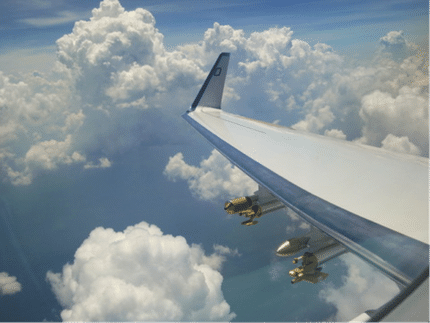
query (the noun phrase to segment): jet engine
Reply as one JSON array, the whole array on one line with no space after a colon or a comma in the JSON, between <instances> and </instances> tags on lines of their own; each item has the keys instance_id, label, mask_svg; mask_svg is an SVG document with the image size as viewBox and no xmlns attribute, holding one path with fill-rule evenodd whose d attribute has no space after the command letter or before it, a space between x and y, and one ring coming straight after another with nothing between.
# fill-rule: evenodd
<instances>
[{"instance_id":1,"label":"jet engine","mask_svg":"<svg viewBox=\"0 0 430 323\"><path fill-rule=\"evenodd\" d=\"M290 270L289 275L293 278L290 284L294 284L302 281L306 281L315 284L326 279L329 275L326 273L321 272L322 268L320 267L316 268L312 271L308 270L304 267L301 266L291 271Z\"/></svg>"},{"instance_id":2,"label":"jet engine","mask_svg":"<svg viewBox=\"0 0 430 323\"><path fill-rule=\"evenodd\" d=\"M245 221L240 224L245 225L254 225L258 223L258 221L253 220L260 217L265 214L278 210L284 207L284 204L283 204L270 194L265 193L261 188L256 193L263 192L263 194L256 194L251 196L247 196L233 199L225 202L224 209L228 214L237 214L250 218L250 219Z\"/></svg>"},{"instance_id":3,"label":"jet engine","mask_svg":"<svg viewBox=\"0 0 430 323\"><path fill-rule=\"evenodd\" d=\"M293 256L295 254L299 252L308 246L307 244L310 239L310 237L301 237L297 238L293 238L286 241L278 247L276 253L278 256L285 257Z\"/></svg>"},{"instance_id":4,"label":"jet engine","mask_svg":"<svg viewBox=\"0 0 430 323\"><path fill-rule=\"evenodd\" d=\"M302 260L302 265L294 269L289 271L289 275L293 277L292 284L302 281L306 281L314 284L319 282L327 278L328 274L321 272L322 268L318 266L346 252L348 250L338 243L334 243L330 245L320 249L314 253L306 252L301 256L297 258L294 258L293 263L295 264Z\"/></svg>"},{"instance_id":5,"label":"jet engine","mask_svg":"<svg viewBox=\"0 0 430 323\"><path fill-rule=\"evenodd\" d=\"M293 263L296 264L300 260L304 261L306 257L305 254L309 254L315 256L318 265L320 265L338 256L339 256L347 251L347 249L340 244L338 243L334 243L330 245L325 247L318 250L313 253L308 253L310 252L305 253L303 256L296 258L293 259Z\"/></svg>"},{"instance_id":6,"label":"jet engine","mask_svg":"<svg viewBox=\"0 0 430 323\"><path fill-rule=\"evenodd\" d=\"M242 212L247 210L251 208L254 202L258 201L258 196L254 195L252 196L247 196L233 199L226 202L225 201L224 210L229 214L233 214Z\"/></svg>"},{"instance_id":7,"label":"jet engine","mask_svg":"<svg viewBox=\"0 0 430 323\"><path fill-rule=\"evenodd\" d=\"M310 248L310 251L321 250L326 247L335 243L335 241L331 238L316 228L312 228L311 231L300 237L295 237L285 241L278 247L276 251L276 255L282 257L287 257L292 256L297 253L306 248Z\"/></svg>"}]
</instances>

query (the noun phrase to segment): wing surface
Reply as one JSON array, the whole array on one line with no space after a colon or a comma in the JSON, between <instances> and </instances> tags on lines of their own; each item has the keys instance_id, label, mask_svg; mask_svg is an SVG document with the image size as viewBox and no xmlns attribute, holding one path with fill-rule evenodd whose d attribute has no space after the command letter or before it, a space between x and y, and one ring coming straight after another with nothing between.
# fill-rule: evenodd
<instances>
[{"instance_id":1,"label":"wing surface","mask_svg":"<svg viewBox=\"0 0 430 323\"><path fill-rule=\"evenodd\" d=\"M427 173L427 163L420 158L413 158L314 135L263 123L230 114L218 109L208 108L197 108L194 112L185 113L184 118L192 125L224 155L234 164L310 223L344 245L353 252L378 268L402 285L407 285L428 266Z\"/></svg>"},{"instance_id":2,"label":"wing surface","mask_svg":"<svg viewBox=\"0 0 430 323\"><path fill-rule=\"evenodd\" d=\"M210 102L220 102L210 107L195 98L192 109L182 116L227 158L259 184L267 189L277 198L300 215L304 219L380 270L400 285L407 286L429 266L428 226L428 159L390 152L380 149L295 130L242 117L225 112L220 109L222 92L217 87L215 98L212 94ZM217 73L220 62L228 63L227 54L223 52L218 59L198 97L205 98L205 91L213 92L210 85Z\"/></svg>"}]
</instances>

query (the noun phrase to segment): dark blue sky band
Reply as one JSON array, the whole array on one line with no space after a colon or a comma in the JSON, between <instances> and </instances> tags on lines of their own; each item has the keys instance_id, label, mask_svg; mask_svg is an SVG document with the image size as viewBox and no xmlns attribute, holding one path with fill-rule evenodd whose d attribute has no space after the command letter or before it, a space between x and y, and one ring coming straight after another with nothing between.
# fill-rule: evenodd
<instances>
[{"instance_id":1,"label":"dark blue sky band","mask_svg":"<svg viewBox=\"0 0 430 323\"><path fill-rule=\"evenodd\" d=\"M374 266L400 285L407 286L429 266L429 246L423 243L361 217L313 195L283 178L238 150L208 130L188 115L194 112L187 112L182 117L187 121L226 157L234 164L261 185L267 188L280 200L296 212L307 221L346 246L349 250Z\"/></svg>"}]
</instances>

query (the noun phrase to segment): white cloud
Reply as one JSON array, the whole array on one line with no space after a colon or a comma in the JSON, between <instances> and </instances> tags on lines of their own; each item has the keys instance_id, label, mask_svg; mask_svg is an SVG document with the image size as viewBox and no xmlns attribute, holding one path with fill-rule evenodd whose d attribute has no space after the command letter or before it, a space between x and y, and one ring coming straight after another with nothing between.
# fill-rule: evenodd
<instances>
[{"instance_id":1,"label":"white cloud","mask_svg":"<svg viewBox=\"0 0 430 323\"><path fill-rule=\"evenodd\" d=\"M428 98L421 95L419 87L413 88L405 86L400 88L398 96L394 97L388 93L377 90L367 95L362 98L362 106L359 113L364 122L362 142L373 145L378 145L390 134L399 137L408 137L408 141L423 151L428 152Z\"/></svg>"},{"instance_id":2,"label":"white cloud","mask_svg":"<svg viewBox=\"0 0 430 323\"><path fill-rule=\"evenodd\" d=\"M133 11L126 11L117 0L105 0L100 3L100 8L94 9L90 21L77 21L72 33L64 36L57 41L59 60L71 74L78 92L85 102L94 106L103 104L104 108L121 107L137 107L141 103L140 108L159 107L164 106L160 101L165 96L171 100L179 96L175 91L195 86L204 78L204 74L193 60L187 59L181 51L166 51L163 42L163 36L155 26L155 19L149 11L139 8Z\"/></svg>"},{"instance_id":3,"label":"white cloud","mask_svg":"<svg viewBox=\"0 0 430 323\"><path fill-rule=\"evenodd\" d=\"M406 41L404 37L403 36L403 31L393 31L386 33L388 34L380 38L380 43L385 46L406 46Z\"/></svg>"},{"instance_id":4,"label":"white cloud","mask_svg":"<svg viewBox=\"0 0 430 323\"><path fill-rule=\"evenodd\" d=\"M419 148L414 145L414 144L410 142L407 136L399 137L397 137L391 134L389 134L382 142L382 148L398 152L416 155L420 155L420 152Z\"/></svg>"},{"instance_id":5,"label":"white cloud","mask_svg":"<svg viewBox=\"0 0 430 323\"><path fill-rule=\"evenodd\" d=\"M26 185L30 184L34 176L33 172L39 169L55 169L60 164L71 164L83 159L81 155L73 149L72 135L61 131L61 125L65 123L64 130L69 127L76 131L80 124L73 125L71 118L73 111L63 114L63 107L70 99L70 90L64 81L49 82L37 74L28 75L24 81L18 80L14 77L8 77L0 72L0 108L2 115L0 122L0 131L3 135L0 141L0 147L3 152L7 152L7 158L3 158L0 165L11 182L16 185Z\"/></svg>"},{"instance_id":6,"label":"white cloud","mask_svg":"<svg viewBox=\"0 0 430 323\"><path fill-rule=\"evenodd\" d=\"M331 137L332 137L345 140L346 139L346 135L344 134L342 130L335 129L331 129L329 130L325 130L324 135Z\"/></svg>"},{"instance_id":7,"label":"white cloud","mask_svg":"<svg viewBox=\"0 0 430 323\"><path fill-rule=\"evenodd\" d=\"M9 274L5 272L0 272L0 295L11 295L20 292L22 288L21 284L17 281L17 278L13 276L9 276Z\"/></svg>"},{"instance_id":8,"label":"white cloud","mask_svg":"<svg viewBox=\"0 0 430 323\"><path fill-rule=\"evenodd\" d=\"M319 297L328 303L333 304L337 309L336 317L332 319L335 321L347 321L369 310L377 309L388 301L400 291L398 287L395 283L375 269L371 267L362 260L355 256L350 254L345 254L339 258L348 266L348 275L343 278L343 285L339 288L335 288L330 285L319 293Z\"/></svg>"},{"instance_id":9,"label":"white cloud","mask_svg":"<svg viewBox=\"0 0 430 323\"><path fill-rule=\"evenodd\" d=\"M104 168L108 168L111 167L111 163L108 158L104 157L103 157L99 159L99 164L97 165L95 165L91 162L84 165L84 169Z\"/></svg>"},{"instance_id":10,"label":"white cloud","mask_svg":"<svg viewBox=\"0 0 430 323\"><path fill-rule=\"evenodd\" d=\"M394 59L401 60L407 55L409 51L415 48L416 46L405 39L403 35L403 31L390 31L384 36L380 38L379 42L381 51L384 52L389 53Z\"/></svg>"},{"instance_id":11,"label":"white cloud","mask_svg":"<svg viewBox=\"0 0 430 323\"><path fill-rule=\"evenodd\" d=\"M177 114L188 107L220 51L232 52L223 104L228 106L229 100L236 100L233 109L249 109L249 101L275 105L271 117L286 125L294 119L294 128L348 138L380 147L389 133L399 138L406 137L424 156L428 155L428 56L428 49L422 49L423 53L415 55L415 47L405 41L401 32L392 32L381 38L381 46L405 44L409 51L394 59L380 53L365 66L349 67L343 58L326 44L310 45L306 42L294 38L293 31L286 27L274 28L246 35L245 31L217 23L206 31L201 42L188 44L168 50L164 47L163 36L156 27L153 15L148 11L140 8L130 11L125 10L118 0L104 0L92 13L90 20L76 22L72 32L57 40L57 58L52 74L47 76L37 73L9 77L0 72L0 150L8 155L0 160L1 173L16 185L29 185L37 176L38 168L55 169L57 164L70 165L82 161L84 157L102 152L109 161L114 153L151 140L160 143L177 142L178 135L164 129L176 126ZM210 198L204 178L186 178L194 185L196 194ZM50 154L46 152L48 143L56 146L63 154ZM238 191L224 187L222 194ZM75 152L82 157L77 160L72 157ZM67 136L73 138L68 145Z\"/></svg>"},{"instance_id":12,"label":"white cloud","mask_svg":"<svg viewBox=\"0 0 430 323\"><path fill-rule=\"evenodd\" d=\"M12 160L15 154L9 153L5 153L4 155L6 162L4 162L4 167L9 180L15 185L27 185L31 184L35 172L41 169L48 170L53 170L62 165L69 165L77 163L82 163L86 161L86 157L76 151L72 151L71 145L72 141L72 137L69 133L66 137L64 141L58 141L53 139L46 141L41 141L29 148L24 157L17 159L16 162L19 165L25 165L22 171L15 170L7 164L7 160Z\"/></svg>"},{"instance_id":13,"label":"white cloud","mask_svg":"<svg viewBox=\"0 0 430 323\"><path fill-rule=\"evenodd\" d=\"M30 185L32 181L33 177L33 175L29 172L27 167L23 172L13 170L10 166L5 166L6 173L9 179L13 185Z\"/></svg>"},{"instance_id":14,"label":"white cloud","mask_svg":"<svg viewBox=\"0 0 430 323\"><path fill-rule=\"evenodd\" d=\"M244 62L240 64L250 73L255 72L257 68L266 68L274 65L275 62L281 60L285 57L282 54L288 46L291 46L291 41L293 32L288 27L284 27L280 28L274 28L261 32L253 32L246 41L245 49L246 49L249 55L254 57L254 60L250 62Z\"/></svg>"},{"instance_id":15,"label":"white cloud","mask_svg":"<svg viewBox=\"0 0 430 323\"><path fill-rule=\"evenodd\" d=\"M56 48L54 44L49 46L41 47L10 50L3 50L0 56L0 66L2 66L2 72L6 74L26 74L37 69L37 73L46 73L50 72L54 63L55 63L56 57L55 52ZM19 64L17 64L17 59L19 59Z\"/></svg>"},{"instance_id":16,"label":"white cloud","mask_svg":"<svg viewBox=\"0 0 430 323\"><path fill-rule=\"evenodd\" d=\"M218 271L222 257L216 253L208 257L199 245L188 245L183 237L166 235L156 226L143 222L127 228L122 232L116 232L111 229L96 228L77 250L73 264L65 264L62 273L47 272L47 277L57 298L64 308L60 315L64 321L223 321L229 321L235 317L223 296L221 286L223 278ZM215 263L215 268L210 266Z\"/></svg>"},{"instance_id":17,"label":"white cloud","mask_svg":"<svg viewBox=\"0 0 430 323\"><path fill-rule=\"evenodd\" d=\"M81 19L88 18L88 13L80 13L68 11L62 11L57 13L54 17L32 18L28 18L20 20L22 22L35 27L48 27L74 22Z\"/></svg>"},{"instance_id":18,"label":"white cloud","mask_svg":"<svg viewBox=\"0 0 430 323\"><path fill-rule=\"evenodd\" d=\"M85 156L103 150L113 153L151 137L161 137L167 134L159 132L160 116L149 112L144 120L123 108L138 109L171 106L174 101L179 110L183 99L184 110L189 103L189 95L181 93L181 89L190 89L204 78L204 74L192 60L187 60L181 52L165 52L163 45L163 36L155 27L155 20L149 11L141 9L126 12L117 0L105 0L92 12L93 16L90 20L77 22L71 34L64 36L57 41L57 61L52 75L47 77L39 73L31 75L7 76L0 72L0 108L2 115L0 122L0 149L8 155L0 161L3 173L14 185L29 185L36 176L39 168L53 170L59 165L68 165L85 161ZM110 164L108 157L104 157L98 166L87 162L85 168L107 168ZM145 124L148 135L141 132Z\"/></svg>"},{"instance_id":19,"label":"white cloud","mask_svg":"<svg viewBox=\"0 0 430 323\"><path fill-rule=\"evenodd\" d=\"M67 132L73 130L77 130L84 124L85 116L82 110L81 108L77 113L69 112L64 122L65 124L63 128L62 127L63 132Z\"/></svg>"},{"instance_id":20,"label":"white cloud","mask_svg":"<svg viewBox=\"0 0 430 323\"><path fill-rule=\"evenodd\" d=\"M236 256L240 256L241 254L239 253L237 248L233 250L225 246L219 245L214 245L214 251L220 255L227 255Z\"/></svg>"},{"instance_id":21,"label":"white cloud","mask_svg":"<svg viewBox=\"0 0 430 323\"><path fill-rule=\"evenodd\" d=\"M297 233L298 229L305 231L309 230L311 227L311 225L305 221L295 212L291 209L287 207L286 206L285 211L288 217L290 218L291 222L286 228L286 232L288 236L289 234L293 233Z\"/></svg>"},{"instance_id":22,"label":"white cloud","mask_svg":"<svg viewBox=\"0 0 430 323\"><path fill-rule=\"evenodd\" d=\"M38 164L43 168L48 170L57 168L58 164L70 164L78 162L83 162L86 160L84 156L77 152L76 151L72 153L70 151L72 140L72 135L67 135L66 139L60 142L55 140L44 141L32 146L27 152L25 156L25 162L29 164L34 163Z\"/></svg>"},{"instance_id":23,"label":"white cloud","mask_svg":"<svg viewBox=\"0 0 430 323\"><path fill-rule=\"evenodd\" d=\"M219 245L214 245L213 248L214 249L214 253L204 259L204 263L208 265L212 268L216 270L220 270L222 268L222 264L226 261L226 256L241 256L241 255L238 251L238 249L231 249L225 246Z\"/></svg>"},{"instance_id":24,"label":"white cloud","mask_svg":"<svg viewBox=\"0 0 430 323\"><path fill-rule=\"evenodd\" d=\"M198 176L201 170L197 167L186 164L183 158L183 153L178 153L174 156L169 158L169 161L165 168L164 173L168 178L169 180L176 181L177 178L182 179L187 179Z\"/></svg>"},{"instance_id":25,"label":"white cloud","mask_svg":"<svg viewBox=\"0 0 430 323\"><path fill-rule=\"evenodd\" d=\"M100 7L98 8L93 9L92 13L93 15L93 19L97 20L101 19L105 17L117 17L125 12L124 8L121 5L118 0L105 0L100 3Z\"/></svg>"},{"instance_id":26,"label":"white cloud","mask_svg":"<svg viewBox=\"0 0 430 323\"><path fill-rule=\"evenodd\" d=\"M334 114L330 110L330 106L325 106L317 111L317 115L311 114L306 115L305 120L300 121L291 127L295 129L313 132L317 132L321 129L330 124L334 119Z\"/></svg>"},{"instance_id":27,"label":"white cloud","mask_svg":"<svg viewBox=\"0 0 430 323\"><path fill-rule=\"evenodd\" d=\"M200 167L190 166L184 161L182 153L178 153L174 156L169 158L169 161L165 168L164 173L170 180L174 181L177 179L187 180L191 192L197 197L204 200L211 200L219 198L225 198L238 197L251 194L258 189L258 185L251 179L236 167L231 164L228 160L215 150L213 150L209 158L204 160L200 163Z\"/></svg>"}]
</instances>

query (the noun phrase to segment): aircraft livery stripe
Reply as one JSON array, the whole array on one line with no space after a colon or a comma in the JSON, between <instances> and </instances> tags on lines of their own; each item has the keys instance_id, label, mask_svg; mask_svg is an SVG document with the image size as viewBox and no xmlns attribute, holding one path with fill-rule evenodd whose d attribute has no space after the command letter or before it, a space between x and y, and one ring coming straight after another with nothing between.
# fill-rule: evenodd
<instances>
[{"instance_id":1,"label":"aircraft livery stripe","mask_svg":"<svg viewBox=\"0 0 430 323\"><path fill-rule=\"evenodd\" d=\"M281 201L296 212L303 218L344 245L352 252L376 267L389 277L400 285L407 286L427 267L429 262L428 251L428 245L368 220L330 203L300 188L249 157L207 129L192 117L194 112L188 112L182 116L188 122L210 142L227 158L234 164L258 183L268 189Z\"/></svg>"}]
</instances>

